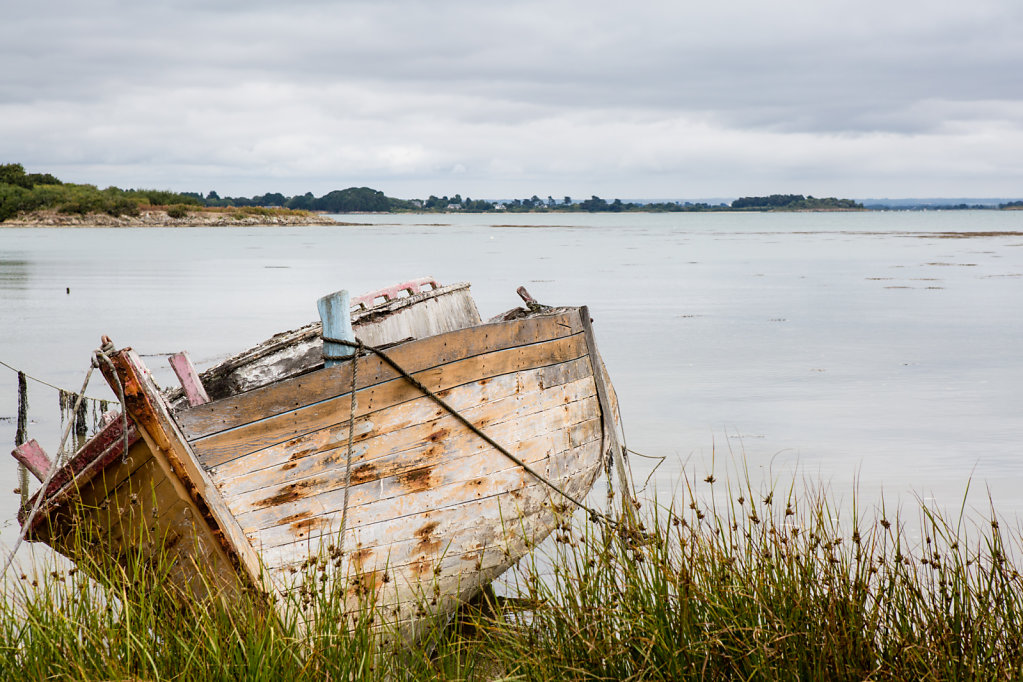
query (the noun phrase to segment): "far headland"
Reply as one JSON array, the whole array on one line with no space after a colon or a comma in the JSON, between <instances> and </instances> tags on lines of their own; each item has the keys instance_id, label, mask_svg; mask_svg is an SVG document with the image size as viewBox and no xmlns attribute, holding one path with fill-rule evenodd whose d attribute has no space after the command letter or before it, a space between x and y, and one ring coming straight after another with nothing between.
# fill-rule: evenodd
<instances>
[{"instance_id":1,"label":"far headland","mask_svg":"<svg viewBox=\"0 0 1023 682\"><path fill-rule=\"evenodd\" d=\"M312 192L288 197L281 193L268 193L251 197L221 197L215 190L206 193L108 187L102 190L94 185L67 183L48 173L27 173L21 163L0 164L0 222L7 226L99 226L132 227L286 225L338 224L324 213L510 213L753 212L852 211L899 209L1023 209L1023 201L1007 201L999 204L935 203L916 205L866 204L858 200L795 194L777 194L743 197L730 201L609 201L595 195L579 201L567 195L561 198L532 196L524 199L492 200L464 198L460 195L400 200L368 187L352 187L315 197Z\"/></svg>"}]
</instances>

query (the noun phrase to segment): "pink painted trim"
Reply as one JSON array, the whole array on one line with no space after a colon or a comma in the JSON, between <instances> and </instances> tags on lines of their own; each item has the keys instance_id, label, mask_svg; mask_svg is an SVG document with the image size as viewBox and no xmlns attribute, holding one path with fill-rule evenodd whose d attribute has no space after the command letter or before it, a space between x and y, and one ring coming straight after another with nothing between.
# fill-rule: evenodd
<instances>
[{"instance_id":1,"label":"pink painted trim","mask_svg":"<svg viewBox=\"0 0 1023 682\"><path fill-rule=\"evenodd\" d=\"M52 464L45 452L35 439L32 439L27 442L20 445L12 451L12 456L27 468L38 480L43 481L51 468Z\"/></svg>"},{"instance_id":2,"label":"pink painted trim","mask_svg":"<svg viewBox=\"0 0 1023 682\"><path fill-rule=\"evenodd\" d=\"M424 277L404 282L360 296L351 300L352 309L364 309L371 307L381 299L385 302L393 300L403 292L407 292L409 296L419 293L427 286L432 290L440 287L439 283L431 277Z\"/></svg>"},{"instance_id":3,"label":"pink painted trim","mask_svg":"<svg viewBox=\"0 0 1023 682\"><path fill-rule=\"evenodd\" d=\"M192 407L210 402L210 399L193 365L187 352L182 352L169 357L169 361L184 391L189 403Z\"/></svg>"}]
</instances>

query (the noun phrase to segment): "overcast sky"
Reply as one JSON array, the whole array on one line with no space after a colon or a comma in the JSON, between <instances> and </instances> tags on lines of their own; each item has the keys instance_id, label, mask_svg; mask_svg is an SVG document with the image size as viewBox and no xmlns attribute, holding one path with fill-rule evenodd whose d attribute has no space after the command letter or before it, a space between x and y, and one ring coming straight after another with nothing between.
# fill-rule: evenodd
<instances>
[{"instance_id":1,"label":"overcast sky","mask_svg":"<svg viewBox=\"0 0 1023 682\"><path fill-rule=\"evenodd\" d=\"M404 198L459 194L476 198L546 197L697 198L789 193L847 197L1023 197L1023 2L1015 0L833 0L599 1L373 0L369 2L240 0L11 2L6 2L0 20L0 162L22 162L30 172L50 172L67 181L249 196L274 191L292 194L367 185Z\"/></svg>"}]
</instances>

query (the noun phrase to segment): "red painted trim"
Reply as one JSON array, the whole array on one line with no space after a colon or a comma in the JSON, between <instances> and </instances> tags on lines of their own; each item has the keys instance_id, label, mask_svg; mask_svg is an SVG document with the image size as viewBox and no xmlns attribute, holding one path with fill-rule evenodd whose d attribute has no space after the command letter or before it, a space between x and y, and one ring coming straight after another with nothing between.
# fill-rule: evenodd
<instances>
[{"instance_id":1,"label":"red painted trim","mask_svg":"<svg viewBox=\"0 0 1023 682\"><path fill-rule=\"evenodd\" d=\"M124 451L123 418L118 415L82 447L74 457L58 469L44 491L37 492L29 501L28 510L33 507L38 496L42 493L44 500L33 522L33 528L37 527L51 512L72 497L77 495L81 487L122 456ZM128 447L130 448L140 437L133 423L128 421ZM27 511L24 507L18 514L19 522L23 523Z\"/></svg>"}]
</instances>

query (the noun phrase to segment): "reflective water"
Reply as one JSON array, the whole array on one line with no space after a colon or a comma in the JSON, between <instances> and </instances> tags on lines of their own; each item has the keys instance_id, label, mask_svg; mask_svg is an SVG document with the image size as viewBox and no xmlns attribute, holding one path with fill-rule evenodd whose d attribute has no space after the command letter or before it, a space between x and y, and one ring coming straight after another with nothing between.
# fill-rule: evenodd
<instances>
[{"instance_id":1,"label":"reflective water","mask_svg":"<svg viewBox=\"0 0 1023 682\"><path fill-rule=\"evenodd\" d=\"M670 493L682 467L700 478L712 467L723 477L731 457L740 458L753 477L791 478L793 471L828 483L841 498L858 485L862 499L932 497L955 507L972 475L971 505L986 506L988 488L998 510L1012 517L1023 509L1023 236L981 234L1023 230L1023 212L983 212L766 214L338 216L353 225L296 228L58 229L0 228L0 360L53 384L76 390L102 333L147 355L188 349L200 368L279 331L313 320L317 297L342 287L360 293L426 273L445 283L468 280L484 318L518 305L515 288L523 283L541 303L590 305L600 348L618 391L631 449L666 459L652 479L662 498ZM59 441L56 392L32 382L30 434L52 452ZM0 366L0 443L14 445L16 375ZM17 504L15 464L0 464L0 518L13 519ZM173 382L163 357L146 357L161 383ZM636 478L645 479L654 461L636 457ZM112 397L97 374L89 395ZM6 523L0 537L6 545L14 538L17 524ZM936 235L941 232L972 232L959 239Z\"/></svg>"}]
</instances>

